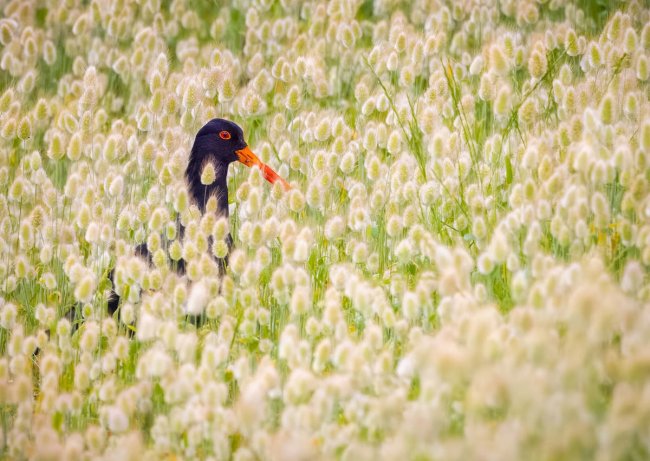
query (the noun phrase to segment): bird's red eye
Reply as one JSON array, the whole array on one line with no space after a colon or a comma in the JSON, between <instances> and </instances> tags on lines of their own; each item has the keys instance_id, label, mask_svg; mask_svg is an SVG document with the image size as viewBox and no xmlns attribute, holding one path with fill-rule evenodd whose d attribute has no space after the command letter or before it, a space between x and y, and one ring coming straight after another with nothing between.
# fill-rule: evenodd
<instances>
[{"instance_id":1,"label":"bird's red eye","mask_svg":"<svg viewBox=\"0 0 650 461\"><path fill-rule=\"evenodd\" d=\"M224 130L224 131L219 132L219 137L224 140L227 140L231 139L231 135L229 132Z\"/></svg>"}]
</instances>

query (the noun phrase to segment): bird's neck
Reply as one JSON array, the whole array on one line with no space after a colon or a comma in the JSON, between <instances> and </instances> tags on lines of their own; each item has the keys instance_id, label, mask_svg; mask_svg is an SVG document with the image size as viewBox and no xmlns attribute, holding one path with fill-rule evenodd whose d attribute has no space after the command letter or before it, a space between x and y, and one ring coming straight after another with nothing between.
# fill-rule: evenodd
<instances>
[{"instance_id":1,"label":"bird's neck","mask_svg":"<svg viewBox=\"0 0 650 461\"><path fill-rule=\"evenodd\" d=\"M185 175L188 185L190 195L193 201L198 207L202 214L205 212L206 205L209 199L213 196L217 199L217 209L216 213L220 216L228 217L229 213L228 208L228 195L227 180L228 164L221 162L212 162L215 170L215 181L211 184L207 185L201 184L201 176L205 163L197 160L191 155Z\"/></svg>"}]
</instances>

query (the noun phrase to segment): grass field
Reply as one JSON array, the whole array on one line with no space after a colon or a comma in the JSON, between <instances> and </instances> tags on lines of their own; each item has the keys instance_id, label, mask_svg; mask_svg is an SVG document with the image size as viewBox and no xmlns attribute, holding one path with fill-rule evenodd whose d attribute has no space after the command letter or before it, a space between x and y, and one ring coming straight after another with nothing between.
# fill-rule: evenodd
<instances>
[{"instance_id":1,"label":"grass field","mask_svg":"<svg viewBox=\"0 0 650 461\"><path fill-rule=\"evenodd\" d=\"M650 7L644 1L386 0L239 0L232 2L184 0L11 0L0 4L0 459L229 460L644 460L650 457ZM251 148L294 187L288 192L264 181L259 171L234 163L229 170L230 223L200 213L190 200L183 175L196 130L213 117L232 119L243 128ZM235 243L226 275L220 279L207 239L222 240L230 229ZM112 270L122 305L112 318L105 309ZM142 241L153 251L152 266L133 254ZM171 268L180 257L187 261L187 275L181 278ZM187 227L182 241L176 234L177 218ZM184 313L202 312L198 328Z\"/></svg>"}]
</instances>

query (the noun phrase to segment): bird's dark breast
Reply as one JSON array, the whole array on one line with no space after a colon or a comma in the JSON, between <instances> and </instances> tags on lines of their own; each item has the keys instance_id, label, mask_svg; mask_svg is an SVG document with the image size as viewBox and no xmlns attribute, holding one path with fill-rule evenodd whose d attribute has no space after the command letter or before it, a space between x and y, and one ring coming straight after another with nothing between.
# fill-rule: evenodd
<instances>
[{"instance_id":1,"label":"bird's dark breast","mask_svg":"<svg viewBox=\"0 0 650 461\"><path fill-rule=\"evenodd\" d=\"M185 175L189 193L193 203L197 205L202 214L204 213L207 201L213 196L217 199L217 215L229 217L228 202L227 175L228 165L221 162L213 161L209 158L202 161L196 160L191 160L187 168ZM215 179L213 183L208 185L201 184L201 175L203 170L208 162L211 162L215 171Z\"/></svg>"}]
</instances>

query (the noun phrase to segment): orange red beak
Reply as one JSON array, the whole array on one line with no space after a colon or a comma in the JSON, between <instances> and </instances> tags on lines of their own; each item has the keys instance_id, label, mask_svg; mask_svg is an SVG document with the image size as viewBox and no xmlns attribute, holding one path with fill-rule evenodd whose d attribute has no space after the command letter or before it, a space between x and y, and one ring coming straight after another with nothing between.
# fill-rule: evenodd
<instances>
[{"instance_id":1,"label":"orange red beak","mask_svg":"<svg viewBox=\"0 0 650 461\"><path fill-rule=\"evenodd\" d=\"M249 167L256 165L261 171L265 179L271 183L280 182L285 191L292 189L288 182L281 177L270 167L261 161L252 151L248 146L247 146L242 149L235 151L239 161Z\"/></svg>"}]
</instances>

